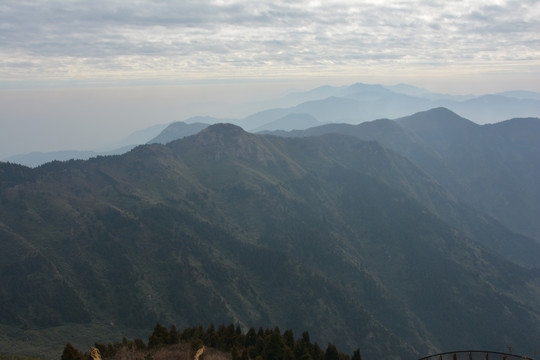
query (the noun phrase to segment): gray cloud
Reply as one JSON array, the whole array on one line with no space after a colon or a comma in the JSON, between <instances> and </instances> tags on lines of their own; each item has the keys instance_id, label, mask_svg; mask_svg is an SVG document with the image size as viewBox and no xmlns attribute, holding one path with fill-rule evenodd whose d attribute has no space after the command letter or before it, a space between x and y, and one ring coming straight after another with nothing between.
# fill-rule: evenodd
<instances>
[{"instance_id":1,"label":"gray cloud","mask_svg":"<svg viewBox=\"0 0 540 360\"><path fill-rule=\"evenodd\" d=\"M310 1L152 1L95 0L91 1L52 1L4 0L0 5L0 77L6 79L31 79L37 77L73 76L86 77L126 76L131 77L163 76L194 77L215 74L267 74L294 73L308 68L322 71L338 67L345 69L380 65L415 66L419 64L489 64L501 66L507 61L528 59L535 67L540 56L540 3L534 0L526 1L326 1L314 6Z\"/></svg>"}]
</instances>

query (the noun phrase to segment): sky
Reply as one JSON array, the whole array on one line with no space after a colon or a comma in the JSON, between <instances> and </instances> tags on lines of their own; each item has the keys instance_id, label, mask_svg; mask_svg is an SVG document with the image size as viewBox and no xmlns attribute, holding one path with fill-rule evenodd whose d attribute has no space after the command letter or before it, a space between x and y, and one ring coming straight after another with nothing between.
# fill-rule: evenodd
<instances>
[{"instance_id":1,"label":"sky","mask_svg":"<svg viewBox=\"0 0 540 360\"><path fill-rule=\"evenodd\" d=\"M0 158L23 152L74 149L94 149L105 146L144 126L181 120L194 115L233 117L246 116L248 109L239 105L284 95L294 89L308 89L323 85L346 85L358 82L388 84L406 83L438 92L457 94L480 94L519 89L540 92L540 0L374 0L366 1L258 0L172 1L118 0L60 1L0 0Z\"/></svg>"}]
</instances>

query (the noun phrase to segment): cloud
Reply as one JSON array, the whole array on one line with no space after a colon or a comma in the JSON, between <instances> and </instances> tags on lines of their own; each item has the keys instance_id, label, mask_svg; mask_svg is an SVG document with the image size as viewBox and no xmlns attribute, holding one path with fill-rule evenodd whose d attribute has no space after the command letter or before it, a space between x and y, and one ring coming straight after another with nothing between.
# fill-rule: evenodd
<instances>
[{"instance_id":1,"label":"cloud","mask_svg":"<svg viewBox=\"0 0 540 360\"><path fill-rule=\"evenodd\" d=\"M510 61L522 61L522 66L537 67L540 56L540 4L535 0L523 1L309 1L146 1L108 0L80 1L49 1L7 0L0 3L0 78L6 80L49 78L167 77L179 79L218 76L290 76L301 72L342 71L369 68L407 67L422 64L477 66L503 66Z\"/></svg>"}]
</instances>

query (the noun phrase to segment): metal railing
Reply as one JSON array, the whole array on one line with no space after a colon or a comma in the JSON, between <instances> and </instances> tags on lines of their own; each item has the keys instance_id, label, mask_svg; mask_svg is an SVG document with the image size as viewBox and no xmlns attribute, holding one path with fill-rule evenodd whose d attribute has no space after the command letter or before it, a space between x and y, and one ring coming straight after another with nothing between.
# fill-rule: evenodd
<instances>
[{"instance_id":1,"label":"metal railing","mask_svg":"<svg viewBox=\"0 0 540 360\"><path fill-rule=\"evenodd\" d=\"M534 360L533 358L526 356L519 355L515 354L498 352L489 351L473 350L467 350L465 351L457 351L441 353L421 358L418 360Z\"/></svg>"}]
</instances>

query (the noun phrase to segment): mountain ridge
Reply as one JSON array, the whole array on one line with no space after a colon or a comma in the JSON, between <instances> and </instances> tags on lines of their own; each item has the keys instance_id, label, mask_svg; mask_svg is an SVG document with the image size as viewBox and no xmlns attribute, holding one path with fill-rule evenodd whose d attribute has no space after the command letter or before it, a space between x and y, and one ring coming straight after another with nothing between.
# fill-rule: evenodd
<instances>
[{"instance_id":1,"label":"mountain ridge","mask_svg":"<svg viewBox=\"0 0 540 360\"><path fill-rule=\"evenodd\" d=\"M495 124L478 125L446 109L438 108L394 120L377 120L356 125L340 124L330 124L310 129L287 132L276 132L275 135L300 137L335 132L352 135L364 140L376 141L406 157L426 172L461 201L493 217L514 231L536 239L540 239L540 228L534 218L540 214L540 210L536 204L540 199L537 184L540 179L538 157L540 150L536 139L540 134L540 122L539 118L514 119ZM523 174L519 178L514 174Z\"/></svg>"},{"instance_id":2,"label":"mountain ridge","mask_svg":"<svg viewBox=\"0 0 540 360\"><path fill-rule=\"evenodd\" d=\"M93 326L109 333L114 330L132 336L148 329L156 320L181 326L206 323L269 324L296 330L309 330L316 339L329 339L345 349L361 348L366 357L376 358L384 355L410 359L442 348L477 346L493 348L511 343L526 354L537 337L540 314L536 273L508 261L483 246L476 234L468 234L456 223L449 223L420 202L421 191L439 202L456 202L440 186L407 159L375 142L337 134L295 139L251 134L232 124L216 124L186 138L167 143L138 146L127 154L74 161L51 163L32 169L0 163L0 171L10 180L2 183L0 191L0 227L5 244L14 244L0 268L4 275L14 262L19 270L0 281L1 303L9 304L0 324L16 330L70 325L72 329ZM14 284L41 280L40 273L52 280L35 289L40 296L19 294ZM37 306L48 316L37 318L30 309ZM72 301L64 303L48 295L56 294ZM463 318L471 320L470 327L459 327ZM18 318L8 318L7 313L19 313Z\"/></svg>"},{"instance_id":3,"label":"mountain ridge","mask_svg":"<svg viewBox=\"0 0 540 360\"><path fill-rule=\"evenodd\" d=\"M274 101L262 102L255 107L252 114L240 119L218 118L207 116L197 116L184 120L188 123L197 122L207 123L232 122L250 131L267 130L276 130L266 128L277 121L298 112L302 112L314 117L318 122L341 122L346 121L353 124L380 118L396 118L438 107L446 107L479 124L494 123L517 117L540 116L540 94L526 91L510 91L494 94L486 94L478 96L468 95L452 95L435 93L409 85L402 84L391 86L385 85L356 83L348 86L325 86L302 92L295 92ZM157 135L156 131L164 129L168 124L152 126L135 132L111 148L118 149L123 148L125 153L127 147L144 143ZM4 158L3 160L36 166L52 160L66 160L61 154L47 153L38 157L28 154L21 154ZM282 122L281 128L288 131L287 122ZM81 158L82 154L72 153L70 157ZM331 98L340 99L343 104L331 104L337 102ZM102 150L93 150L99 153L103 155ZM308 125L300 125L302 129ZM85 154L84 159L89 158Z\"/></svg>"}]
</instances>

